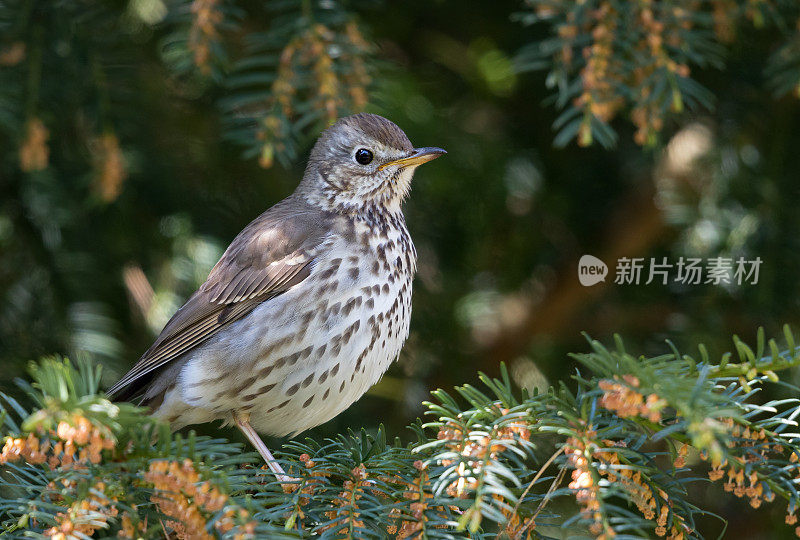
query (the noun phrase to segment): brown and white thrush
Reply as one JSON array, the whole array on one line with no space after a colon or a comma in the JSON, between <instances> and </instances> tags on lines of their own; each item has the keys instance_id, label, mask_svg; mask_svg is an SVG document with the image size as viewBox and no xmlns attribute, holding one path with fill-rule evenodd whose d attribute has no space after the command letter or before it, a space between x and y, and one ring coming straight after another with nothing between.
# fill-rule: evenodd
<instances>
[{"instance_id":1,"label":"brown and white thrush","mask_svg":"<svg viewBox=\"0 0 800 540\"><path fill-rule=\"evenodd\" d=\"M289 480L256 432L280 436L295 434L328 421L352 404L377 382L398 355L409 331L413 277L416 269L416 254L400 206L408 194L415 167L446 153L440 148L414 148L401 128L378 115L359 114L341 119L322 134L313 149L303 178L294 193L256 218L233 241L197 292L178 310L139 361L108 393L119 400L138 398L157 416L175 428L222 419L236 424L257 449L281 482Z\"/></svg>"}]
</instances>

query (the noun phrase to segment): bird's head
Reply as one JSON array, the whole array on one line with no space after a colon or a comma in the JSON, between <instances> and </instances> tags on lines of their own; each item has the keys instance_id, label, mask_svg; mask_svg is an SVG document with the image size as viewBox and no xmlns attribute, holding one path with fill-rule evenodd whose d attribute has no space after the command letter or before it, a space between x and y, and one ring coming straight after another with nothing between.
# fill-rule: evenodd
<instances>
[{"instance_id":1,"label":"bird's head","mask_svg":"<svg viewBox=\"0 0 800 540\"><path fill-rule=\"evenodd\" d=\"M323 132L312 150L299 192L309 202L326 210L347 213L356 212L377 204L395 211L408 194L413 173L417 166L436 158L445 153L444 149L433 147L414 148L406 135L397 125L378 115L362 113L343 118Z\"/></svg>"}]
</instances>

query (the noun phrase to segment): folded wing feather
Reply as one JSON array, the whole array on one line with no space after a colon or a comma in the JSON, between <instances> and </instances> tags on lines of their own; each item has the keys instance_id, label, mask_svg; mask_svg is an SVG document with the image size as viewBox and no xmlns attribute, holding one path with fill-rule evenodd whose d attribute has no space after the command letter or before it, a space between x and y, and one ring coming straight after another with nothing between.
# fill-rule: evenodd
<instances>
[{"instance_id":1,"label":"folded wing feather","mask_svg":"<svg viewBox=\"0 0 800 540\"><path fill-rule=\"evenodd\" d=\"M326 216L309 210L303 203L289 198L270 209L248 225L230 245L205 282L172 317L154 343L131 370L109 390L108 394L120 400L131 399L142 392L161 368L206 341L226 326L250 313L255 307L300 283L309 275L319 248L331 229Z\"/></svg>"}]
</instances>

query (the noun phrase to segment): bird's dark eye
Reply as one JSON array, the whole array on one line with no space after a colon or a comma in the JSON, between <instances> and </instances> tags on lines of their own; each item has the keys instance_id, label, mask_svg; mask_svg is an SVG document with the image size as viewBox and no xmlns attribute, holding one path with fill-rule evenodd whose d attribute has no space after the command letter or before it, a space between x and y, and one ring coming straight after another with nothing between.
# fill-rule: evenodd
<instances>
[{"instance_id":1,"label":"bird's dark eye","mask_svg":"<svg viewBox=\"0 0 800 540\"><path fill-rule=\"evenodd\" d=\"M362 165L366 165L370 163L373 159L373 154L370 150L363 148L356 150L355 159L358 163Z\"/></svg>"}]
</instances>

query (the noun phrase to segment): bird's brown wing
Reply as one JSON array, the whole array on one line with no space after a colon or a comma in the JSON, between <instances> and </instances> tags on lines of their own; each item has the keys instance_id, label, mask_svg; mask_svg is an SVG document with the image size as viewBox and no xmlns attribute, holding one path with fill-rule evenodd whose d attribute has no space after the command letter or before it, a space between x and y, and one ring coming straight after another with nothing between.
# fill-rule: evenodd
<instances>
[{"instance_id":1,"label":"bird's brown wing","mask_svg":"<svg viewBox=\"0 0 800 540\"><path fill-rule=\"evenodd\" d=\"M221 329L245 316L261 303L281 294L304 280L309 274L319 247L330 229L326 216L311 210L303 203L288 198L261 215L244 229L233 241L209 275L206 281L172 317L154 343L131 370L109 390L108 394L120 399L129 399L140 393L159 369L209 339Z\"/></svg>"}]
</instances>

